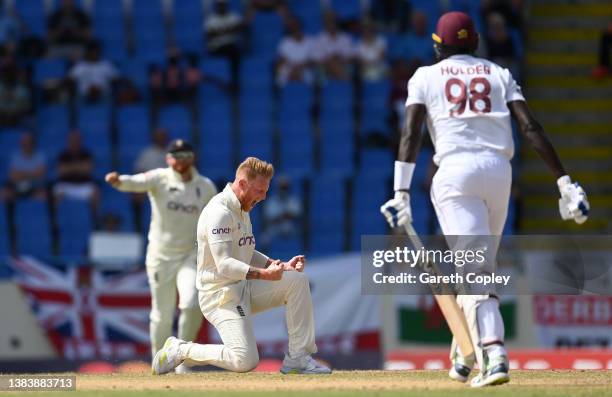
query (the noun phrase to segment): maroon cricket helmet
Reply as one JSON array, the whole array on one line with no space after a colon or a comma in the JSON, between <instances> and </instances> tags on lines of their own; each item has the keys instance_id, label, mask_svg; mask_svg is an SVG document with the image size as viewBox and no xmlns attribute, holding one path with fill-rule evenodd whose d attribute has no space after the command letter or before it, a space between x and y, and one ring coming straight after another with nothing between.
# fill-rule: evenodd
<instances>
[{"instance_id":1,"label":"maroon cricket helmet","mask_svg":"<svg viewBox=\"0 0 612 397\"><path fill-rule=\"evenodd\" d=\"M449 47L453 47L476 48L478 44L478 36L473 21L470 16L462 12L449 12L444 14L439 18L436 29L436 32L432 34L432 39L438 44Z\"/></svg>"}]
</instances>

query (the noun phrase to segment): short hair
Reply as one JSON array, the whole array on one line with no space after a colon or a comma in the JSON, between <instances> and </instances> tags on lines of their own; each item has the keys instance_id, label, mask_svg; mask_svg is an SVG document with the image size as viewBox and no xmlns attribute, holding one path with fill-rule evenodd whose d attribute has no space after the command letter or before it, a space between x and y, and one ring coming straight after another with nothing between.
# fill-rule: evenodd
<instances>
[{"instance_id":1,"label":"short hair","mask_svg":"<svg viewBox=\"0 0 612 397\"><path fill-rule=\"evenodd\" d=\"M255 178L260 175L266 178L271 179L274 174L274 169L273 165L265 161L259 159L255 157L247 157L238 167L236 173L236 178L241 171L245 171L248 180L251 180Z\"/></svg>"}]
</instances>

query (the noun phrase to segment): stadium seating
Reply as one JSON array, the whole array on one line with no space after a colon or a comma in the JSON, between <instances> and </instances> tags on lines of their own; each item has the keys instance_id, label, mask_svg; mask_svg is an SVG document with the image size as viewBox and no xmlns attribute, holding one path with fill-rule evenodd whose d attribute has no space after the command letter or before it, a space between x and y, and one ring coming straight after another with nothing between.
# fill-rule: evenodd
<instances>
[{"instance_id":1,"label":"stadium seating","mask_svg":"<svg viewBox=\"0 0 612 397\"><path fill-rule=\"evenodd\" d=\"M204 47L203 21L202 0L178 0L173 2L172 14L173 16L173 31L175 44L182 50L197 53L201 53Z\"/></svg>"},{"instance_id":2,"label":"stadium seating","mask_svg":"<svg viewBox=\"0 0 612 397\"><path fill-rule=\"evenodd\" d=\"M8 218L7 216L8 214L7 209L4 203L0 201L0 257L10 254L10 239Z\"/></svg>"},{"instance_id":3,"label":"stadium seating","mask_svg":"<svg viewBox=\"0 0 612 397\"><path fill-rule=\"evenodd\" d=\"M251 24L251 31L249 35L250 45L250 51L263 57L267 57L271 59L276 55L277 45L283 34L283 25L281 17L275 12L257 12Z\"/></svg>"},{"instance_id":4,"label":"stadium seating","mask_svg":"<svg viewBox=\"0 0 612 397\"><path fill-rule=\"evenodd\" d=\"M107 214L111 214L119 216L121 218L120 231L127 231L131 232L135 231L133 211L131 199L131 194L118 191L107 184L103 184L101 190L101 201L100 216L103 216Z\"/></svg>"},{"instance_id":5,"label":"stadium seating","mask_svg":"<svg viewBox=\"0 0 612 397\"><path fill-rule=\"evenodd\" d=\"M232 174L233 170L232 151L233 145L231 119L231 111L229 102L221 101L215 101L205 105L201 112L200 143L197 157L198 163L198 167L201 173L215 180L221 178L229 178Z\"/></svg>"},{"instance_id":6,"label":"stadium seating","mask_svg":"<svg viewBox=\"0 0 612 397\"><path fill-rule=\"evenodd\" d=\"M288 4L293 14L300 20L303 29L305 33L311 35L319 33L322 28L322 24L321 19L322 11L320 2L309 0L293 0Z\"/></svg>"},{"instance_id":7,"label":"stadium seating","mask_svg":"<svg viewBox=\"0 0 612 397\"><path fill-rule=\"evenodd\" d=\"M51 222L48 209L47 202L35 199L24 199L16 201L15 210L16 246L17 252L22 255L33 255L41 257L49 257L52 253Z\"/></svg>"},{"instance_id":8,"label":"stadium seating","mask_svg":"<svg viewBox=\"0 0 612 397\"><path fill-rule=\"evenodd\" d=\"M136 48L135 57L146 62L159 63L163 63L166 57L166 47L165 22L162 8L162 4L160 0L133 0L131 17L133 34Z\"/></svg>"},{"instance_id":9,"label":"stadium seating","mask_svg":"<svg viewBox=\"0 0 612 397\"><path fill-rule=\"evenodd\" d=\"M41 36L46 35L46 17L44 4L44 0L21 0L17 1L13 1L16 13L31 33Z\"/></svg>"},{"instance_id":10,"label":"stadium seating","mask_svg":"<svg viewBox=\"0 0 612 397\"><path fill-rule=\"evenodd\" d=\"M118 146L119 168L120 172L129 173L133 172L134 163L141 150L150 144L150 128L148 110L146 106L138 104L136 105L123 106L117 109Z\"/></svg>"},{"instance_id":11,"label":"stadium seating","mask_svg":"<svg viewBox=\"0 0 612 397\"><path fill-rule=\"evenodd\" d=\"M11 129L5 128L0 130L0 147L7 148L7 154L0 157L0 182L7 180L8 174L8 169L10 160L10 156L19 149L20 131L16 129Z\"/></svg>"},{"instance_id":12,"label":"stadium seating","mask_svg":"<svg viewBox=\"0 0 612 397\"><path fill-rule=\"evenodd\" d=\"M96 0L94 4L92 15L92 25L94 34L103 44L103 53L104 57L119 63L123 62L127 57L127 37L122 0Z\"/></svg>"},{"instance_id":13,"label":"stadium seating","mask_svg":"<svg viewBox=\"0 0 612 397\"><path fill-rule=\"evenodd\" d=\"M49 165L54 165L56 157L66 144L67 136L70 130L70 118L68 106L64 105L48 105L38 109L36 116L37 136L38 146L48 154Z\"/></svg>"},{"instance_id":14,"label":"stadium seating","mask_svg":"<svg viewBox=\"0 0 612 397\"><path fill-rule=\"evenodd\" d=\"M385 135L390 135L390 130L388 120L389 113L390 83L386 80L374 82L364 82L361 102L361 135L364 136L373 132L381 133Z\"/></svg>"},{"instance_id":15,"label":"stadium seating","mask_svg":"<svg viewBox=\"0 0 612 397\"><path fill-rule=\"evenodd\" d=\"M92 218L91 208L88 202L84 200L66 199L59 200L56 206L56 223L58 228L59 238L59 254L65 258L69 258L73 260L79 260L85 256L88 245L89 237L94 225L94 221Z\"/></svg>"},{"instance_id":16,"label":"stadium seating","mask_svg":"<svg viewBox=\"0 0 612 397\"><path fill-rule=\"evenodd\" d=\"M311 211L309 212L310 240L310 245L309 250L314 255L339 253L343 250L344 242L345 214L344 210L345 206L345 186L344 179L336 176L321 175L321 176L313 180L311 185L310 200Z\"/></svg>"},{"instance_id":17,"label":"stadium seating","mask_svg":"<svg viewBox=\"0 0 612 397\"><path fill-rule=\"evenodd\" d=\"M168 133L171 139L175 139L182 138L191 141L193 138L192 131L193 133L193 127L191 114L185 105L174 104L172 105L165 106L161 109L158 122L157 121L158 126L162 127L168 130Z\"/></svg>"},{"instance_id":18,"label":"stadium seating","mask_svg":"<svg viewBox=\"0 0 612 397\"><path fill-rule=\"evenodd\" d=\"M360 172L354 180L352 194L351 226L350 230L351 234L351 250L360 250L361 246L361 235L385 235L388 231L387 223L379 210L380 206L390 198L391 190L391 167L387 167L387 174L374 174L366 172Z\"/></svg>"}]
</instances>

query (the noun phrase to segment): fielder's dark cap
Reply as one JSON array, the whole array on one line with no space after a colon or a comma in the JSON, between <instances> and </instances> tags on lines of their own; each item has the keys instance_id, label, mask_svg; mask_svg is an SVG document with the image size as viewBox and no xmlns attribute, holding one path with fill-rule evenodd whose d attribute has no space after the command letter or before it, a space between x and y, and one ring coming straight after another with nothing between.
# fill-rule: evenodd
<instances>
[{"instance_id":1,"label":"fielder's dark cap","mask_svg":"<svg viewBox=\"0 0 612 397\"><path fill-rule=\"evenodd\" d=\"M188 142L182 139L178 139L171 141L167 149L168 154L169 153L188 152L194 152L193 146Z\"/></svg>"},{"instance_id":2,"label":"fielder's dark cap","mask_svg":"<svg viewBox=\"0 0 612 397\"><path fill-rule=\"evenodd\" d=\"M445 46L456 47L476 47L478 42L478 36L473 22L469 15L462 12L449 12L442 15L439 19L437 25L436 32L432 34L433 40L437 43Z\"/></svg>"}]
</instances>

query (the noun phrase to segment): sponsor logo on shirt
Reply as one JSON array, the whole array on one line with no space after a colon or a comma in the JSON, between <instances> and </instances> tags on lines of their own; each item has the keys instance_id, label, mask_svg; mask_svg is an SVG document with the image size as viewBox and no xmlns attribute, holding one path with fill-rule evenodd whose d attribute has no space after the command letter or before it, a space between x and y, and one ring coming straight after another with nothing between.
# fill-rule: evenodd
<instances>
[{"instance_id":1,"label":"sponsor logo on shirt","mask_svg":"<svg viewBox=\"0 0 612 397\"><path fill-rule=\"evenodd\" d=\"M228 234L231 232L231 228L227 227L223 228L216 228L212 229L212 233L213 235Z\"/></svg>"},{"instance_id":2,"label":"sponsor logo on shirt","mask_svg":"<svg viewBox=\"0 0 612 397\"><path fill-rule=\"evenodd\" d=\"M189 214L197 213L199 210L198 206L194 205L185 205L181 203L173 201L169 201L167 204L167 209L173 211L178 211L183 212Z\"/></svg>"},{"instance_id":3,"label":"sponsor logo on shirt","mask_svg":"<svg viewBox=\"0 0 612 397\"><path fill-rule=\"evenodd\" d=\"M255 239L253 235L249 236L245 236L240 238L238 242L238 245L241 247L247 245L255 245Z\"/></svg>"}]
</instances>

